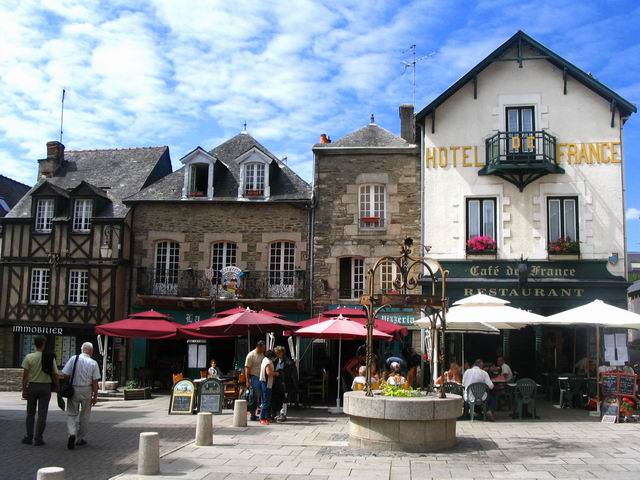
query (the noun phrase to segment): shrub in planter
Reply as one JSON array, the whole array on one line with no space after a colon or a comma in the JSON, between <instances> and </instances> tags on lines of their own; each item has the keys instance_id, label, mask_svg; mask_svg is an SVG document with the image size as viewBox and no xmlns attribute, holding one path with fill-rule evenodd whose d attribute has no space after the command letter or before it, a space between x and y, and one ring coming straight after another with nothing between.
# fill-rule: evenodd
<instances>
[{"instance_id":1,"label":"shrub in planter","mask_svg":"<svg viewBox=\"0 0 640 480\"><path fill-rule=\"evenodd\" d=\"M561 255L566 254L572 255L573 254L579 254L580 250L578 241L573 241L568 237L560 237L559 239L548 244L548 253L551 254Z\"/></svg>"}]
</instances>

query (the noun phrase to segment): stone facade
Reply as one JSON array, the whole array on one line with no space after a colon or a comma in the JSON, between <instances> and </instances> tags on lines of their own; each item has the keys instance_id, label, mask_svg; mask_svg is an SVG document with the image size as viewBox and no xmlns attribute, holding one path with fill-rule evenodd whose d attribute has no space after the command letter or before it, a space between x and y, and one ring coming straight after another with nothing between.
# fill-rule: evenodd
<instances>
[{"instance_id":1,"label":"stone facade","mask_svg":"<svg viewBox=\"0 0 640 480\"><path fill-rule=\"evenodd\" d=\"M314 197L315 201L314 218L313 306L314 314L321 312L329 304L358 304L358 298L340 298L340 258L355 257L364 259L364 271L372 267L379 258L386 255L398 255L401 240L408 236L420 240L420 172L418 147L397 137L390 138L382 145L378 142L370 142L371 137L393 137L390 133L373 124L349 136L353 141L339 141L334 144L320 144L315 146ZM383 185L386 204L384 226L371 228L361 222L359 193L363 185Z\"/></svg>"}]
</instances>

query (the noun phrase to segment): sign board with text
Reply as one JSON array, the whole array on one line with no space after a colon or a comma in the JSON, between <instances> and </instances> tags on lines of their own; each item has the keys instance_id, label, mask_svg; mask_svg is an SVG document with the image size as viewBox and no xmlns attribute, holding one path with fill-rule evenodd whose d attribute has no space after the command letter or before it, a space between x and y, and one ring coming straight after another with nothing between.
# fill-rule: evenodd
<instances>
[{"instance_id":1,"label":"sign board with text","mask_svg":"<svg viewBox=\"0 0 640 480\"><path fill-rule=\"evenodd\" d=\"M193 413L196 390L194 383L189 380L184 379L179 381L173 386L170 403L169 414L191 414Z\"/></svg>"}]
</instances>

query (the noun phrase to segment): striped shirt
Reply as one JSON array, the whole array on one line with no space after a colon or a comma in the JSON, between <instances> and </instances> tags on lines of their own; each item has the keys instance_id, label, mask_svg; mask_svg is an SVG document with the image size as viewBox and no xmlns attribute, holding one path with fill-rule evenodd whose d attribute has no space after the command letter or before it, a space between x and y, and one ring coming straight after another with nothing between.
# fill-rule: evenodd
<instances>
[{"instance_id":1,"label":"striped shirt","mask_svg":"<svg viewBox=\"0 0 640 480\"><path fill-rule=\"evenodd\" d=\"M101 378L98 363L85 353L83 353L78 356L78 360L73 381L73 386L91 386L94 380L98 380ZM61 372L70 377L72 376L76 356L72 356L68 361Z\"/></svg>"}]
</instances>

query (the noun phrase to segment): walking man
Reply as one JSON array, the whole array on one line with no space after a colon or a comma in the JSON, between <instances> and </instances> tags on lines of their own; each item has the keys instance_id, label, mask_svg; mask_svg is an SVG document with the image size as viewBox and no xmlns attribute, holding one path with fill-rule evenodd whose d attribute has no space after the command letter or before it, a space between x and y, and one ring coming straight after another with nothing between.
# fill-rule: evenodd
<instances>
[{"instance_id":1,"label":"walking man","mask_svg":"<svg viewBox=\"0 0 640 480\"><path fill-rule=\"evenodd\" d=\"M262 362L264 358L264 354L266 345L264 341L262 339L256 343L256 348L246 356L245 365L246 386L252 390L252 401L248 406L250 413L250 419L254 421L258 420L256 413L257 406L260 405L260 397L261 393L260 378Z\"/></svg>"},{"instance_id":2,"label":"walking man","mask_svg":"<svg viewBox=\"0 0 640 480\"><path fill-rule=\"evenodd\" d=\"M27 400L26 434L21 443L30 445L41 446L45 444L43 440L43 433L45 429L49 403L52 389L52 382L57 387L58 377L58 371L53 353L44 351L46 340L45 336L38 335L33 338L36 351L25 356L22 364L23 372L22 398ZM37 424L35 423L36 409L38 413ZM35 441L34 438L34 423L35 425Z\"/></svg>"},{"instance_id":3,"label":"walking man","mask_svg":"<svg viewBox=\"0 0 640 480\"><path fill-rule=\"evenodd\" d=\"M73 377L72 384L74 391L73 396L67 400L67 425L69 436L67 446L70 450L87 444L85 438L88 427L92 405L96 405L98 390L98 381L101 377L98 364L92 357L93 353L93 345L89 342L84 342L81 348L82 353L69 359L62 371L65 378Z\"/></svg>"}]
</instances>

